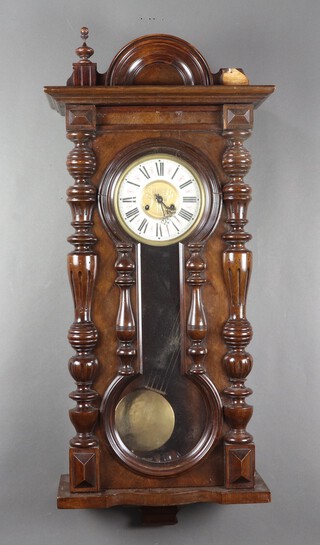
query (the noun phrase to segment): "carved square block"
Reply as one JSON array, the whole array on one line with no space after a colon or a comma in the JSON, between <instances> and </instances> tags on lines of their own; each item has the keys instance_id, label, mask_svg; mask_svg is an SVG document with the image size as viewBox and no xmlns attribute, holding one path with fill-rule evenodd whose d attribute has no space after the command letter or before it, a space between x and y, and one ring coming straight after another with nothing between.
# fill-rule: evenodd
<instances>
[{"instance_id":1,"label":"carved square block","mask_svg":"<svg viewBox=\"0 0 320 545\"><path fill-rule=\"evenodd\" d=\"M94 492L99 490L99 448L83 449L77 449L71 448L69 453L70 471L70 492Z\"/></svg>"},{"instance_id":2,"label":"carved square block","mask_svg":"<svg viewBox=\"0 0 320 545\"><path fill-rule=\"evenodd\" d=\"M73 85L78 86L92 86L96 85L96 78L97 74L96 69L96 63L81 64L81 62L76 62L78 63L73 63Z\"/></svg>"},{"instance_id":3,"label":"carved square block","mask_svg":"<svg viewBox=\"0 0 320 545\"><path fill-rule=\"evenodd\" d=\"M242 447L231 445L225 445L225 477L226 475L225 484L226 488L254 488L255 456L255 446L251 444Z\"/></svg>"},{"instance_id":4,"label":"carved square block","mask_svg":"<svg viewBox=\"0 0 320 545\"><path fill-rule=\"evenodd\" d=\"M73 129L80 130L95 130L96 126L96 111L95 106L83 105L76 106L68 106L66 112L66 126L67 130Z\"/></svg>"},{"instance_id":5,"label":"carved square block","mask_svg":"<svg viewBox=\"0 0 320 545\"><path fill-rule=\"evenodd\" d=\"M223 127L225 130L230 129L249 129L253 127L253 105L236 105L225 104L223 107Z\"/></svg>"}]
</instances>

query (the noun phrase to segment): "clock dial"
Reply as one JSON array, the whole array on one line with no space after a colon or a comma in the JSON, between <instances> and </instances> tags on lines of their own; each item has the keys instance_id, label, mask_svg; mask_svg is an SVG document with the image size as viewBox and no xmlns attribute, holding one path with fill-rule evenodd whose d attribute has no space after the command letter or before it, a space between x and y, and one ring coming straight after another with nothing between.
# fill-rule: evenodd
<instances>
[{"instance_id":1,"label":"clock dial","mask_svg":"<svg viewBox=\"0 0 320 545\"><path fill-rule=\"evenodd\" d=\"M121 175L115 188L115 212L118 220L124 230L136 240L152 245L162 245L171 244L181 240L189 235L198 224L202 216L205 203L204 189L200 178L194 169L185 161L180 158L168 154L157 153L142 156L131 164Z\"/></svg>"}]
</instances>

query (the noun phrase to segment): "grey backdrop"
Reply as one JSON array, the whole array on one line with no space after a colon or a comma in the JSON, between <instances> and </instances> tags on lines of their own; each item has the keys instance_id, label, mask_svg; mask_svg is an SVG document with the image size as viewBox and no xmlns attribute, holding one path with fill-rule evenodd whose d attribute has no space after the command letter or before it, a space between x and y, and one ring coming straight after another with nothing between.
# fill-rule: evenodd
<instances>
[{"instance_id":1,"label":"grey backdrop","mask_svg":"<svg viewBox=\"0 0 320 545\"><path fill-rule=\"evenodd\" d=\"M1 376L0 455L1 470L0 545L73 545L77 544L202 545L317 545L320 541L320 503L318 495L320 476L319 390L320 374L319 312L320 302L319 271L320 175L319 40L320 0L77 0L2 0L0 9L1 23L1 222ZM122 508L106 511L56 511L56 490L60 474L67 471L67 445L73 429L68 419L68 394L73 386L66 363L71 353L65 335L72 318L72 307L65 269L66 238L71 232L69 211L65 202L65 190L72 181L65 169L65 157L71 146L65 138L64 119L50 109L42 90L43 85L64 85L75 59L74 50L79 44L79 28L85 24L91 29L89 44L96 49L94 59L103 73L116 52L131 39L149 33L171 33L192 42L204 55L214 71L225 66L243 67L254 84L277 84L277 91L256 113L254 134L247 143L255 161L247 178L255 192L249 215L255 264L247 313L256 333L250 348L256 362L247 384L253 388L254 416L249 426L257 444L257 468L274 493L271 505L239 506L199 505L181 509L178 526L154 529L138 528L135 512Z\"/></svg>"}]
</instances>

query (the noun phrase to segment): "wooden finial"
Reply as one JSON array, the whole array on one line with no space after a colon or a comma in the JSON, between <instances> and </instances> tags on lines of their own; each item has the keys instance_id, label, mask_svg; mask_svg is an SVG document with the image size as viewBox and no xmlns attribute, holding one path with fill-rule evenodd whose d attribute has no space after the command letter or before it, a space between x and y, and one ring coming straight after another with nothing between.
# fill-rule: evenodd
<instances>
[{"instance_id":1,"label":"wooden finial","mask_svg":"<svg viewBox=\"0 0 320 545\"><path fill-rule=\"evenodd\" d=\"M90 57L93 55L94 51L91 47L87 46L86 41L89 35L89 31L87 27L82 27L80 30L80 35L83 42L82 46L81 46L76 49L76 53L80 59L75 63L73 63L73 75L68 79L67 85L82 86L94 86L96 83L96 63L91 62Z\"/></svg>"},{"instance_id":2,"label":"wooden finial","mask_svg":"<svg viewBox=\"0 0 320 545\"><path fill-rule=\"evenodd\" d=\"M88 47L85 41L88 37L89 35L89 31L87 27L82 27L80 33L81 37L84 41L82 46L81 46L76 49L76 53L80 58L80 62L84 64L88 64L90 62L89 58L93 55L94 51L91 47Z\"/></svg>"},{"instance_id":3,"label":"wooden finial","mask_svg":"<svg viewBox=\"0 0 320 545\"><path fill-rule=\"evenodd\" d=\"M89 29L86 27L82 27L80 31L80 35L82 40L86 41L88 39L89 33Z\"/></svg>"}]
</instances>

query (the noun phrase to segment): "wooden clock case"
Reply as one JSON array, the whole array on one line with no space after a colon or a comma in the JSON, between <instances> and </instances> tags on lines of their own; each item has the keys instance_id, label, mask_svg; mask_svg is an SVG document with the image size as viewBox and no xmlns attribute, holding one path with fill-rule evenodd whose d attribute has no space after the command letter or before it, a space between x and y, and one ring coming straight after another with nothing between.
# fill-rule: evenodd
<instances>
[{"instance_id":1,"label":"wooden clock case","mask_svg":"<svg viewBox=\"0 0 320 545\"><path fill-rule=\"evenodd\" d=\"M246 300L252 265L252 256L245 244L252 238L245 230L252 188L243 180L251 165L251 156L244 146L253 126L253 112L274 90L274 86L251 86L241 71L234 71L242 83L229 78L230 69L213 74L201 54L190 44L173 36L153 35L135 39L117 54L105 74L99 74L90 58L94 52L85 42L77 50L79 59L66 86L44 88L52 107L66 117L67 137L75 144L67 159L67 168L75 183L67 191L75 232L68 239L75 249L68 255L68 268L76 315L67 336L76 353L69 361L69 370L78 388L69 395L77 404L69 413L77 434L70 442L70 473L61 477L58 496L58 508L107 508L117 505L134 505L142 507L145 521L174 522L176 506L194 502L253 503L270 501L270 491L255 470L255 452L253 439L246 429L253 409L245 400L253 392L244 384L252 366L252 358L245 350L252 337L252 328L246 317ZM116 444L111 448L113 437L105 428L105 407L122 383L129 383L141 370L137 324L137 297L136 244L119 229L111 211L105 225L97 205L102 182L118 168L119 163L150 147L175 150L189 158L209 179L213 171L221 194L222 212L215 222L210 219L211 209L206 210L204 223L185 242L184 330L185 361L182 372L201 386L208 401L209 420L203 448L190 455L182 469L162 466L154 474L129 461ZM205 394L211 383L218 395ZM85 28L80 33L85 41L88 35Z\"/></svg>"}]
</instances>

